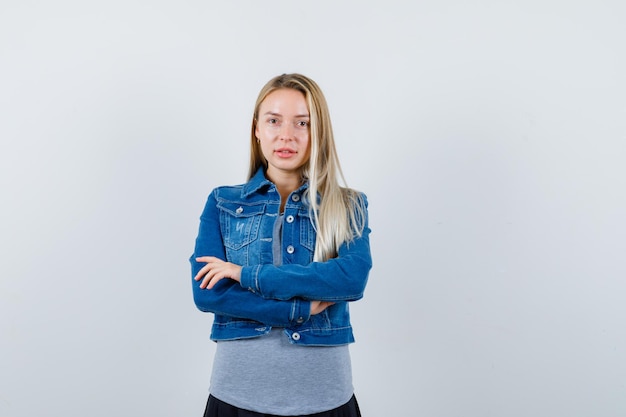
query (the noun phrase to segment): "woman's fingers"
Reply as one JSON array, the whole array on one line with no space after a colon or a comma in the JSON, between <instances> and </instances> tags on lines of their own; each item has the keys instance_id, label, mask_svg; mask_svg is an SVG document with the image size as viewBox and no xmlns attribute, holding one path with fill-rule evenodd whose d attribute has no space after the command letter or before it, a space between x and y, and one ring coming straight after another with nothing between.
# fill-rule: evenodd
<instances>
[{"instance_id":1,"label":"woman's fingers","mask_svg":"<svg viewBox=\"0 0 626 417\"><path fill-rule=\"evenodd\" d=\"M237 265L227 262L215 257L206 256L196 258L196 262L206 262L207 264L199 270L194 279L197 281L202 280L199 288L206 289L210 289L214 287L218 281L224 278L229 278L239 282L241 267Z\"/></svg>"},{"instance_id":2,"label":"woman's fingers","mask_svg":"<svg viewBox=\"0 0 626 417\"><path fill-rule=\"evenodd\" d=\"M201 284L200 287L204 289L212 289L218 281L224 278L225 277L220 274L214 273L210 273L206 275Z\"/></svg>"},{"instance_id":3,"label":"woman's fingers","mask_svg":"<svg viewBox=\"0 0 626 417\"><path fill-rule=\"evenodd\" d=\"M311 315L316 315L322 312L327 308L334 304L334 302L322 301L311 301Z\"/></svg>"},{"instance_id":4,"label":"woman's fingers","mask_svg":"<svg viewBox=\"0 0 626 417\"><path fill-rule=\"evenodd\" d=\"M203 256L205 257L198 257L195 259L198 263L203 262L208 263L203 267L201 268L195 276L194 279L196 281L200 280L202 276L206 275L209 270L210 272L211 266L209 263L218 258L207 256Z\"/></svg>"}]
</instances>

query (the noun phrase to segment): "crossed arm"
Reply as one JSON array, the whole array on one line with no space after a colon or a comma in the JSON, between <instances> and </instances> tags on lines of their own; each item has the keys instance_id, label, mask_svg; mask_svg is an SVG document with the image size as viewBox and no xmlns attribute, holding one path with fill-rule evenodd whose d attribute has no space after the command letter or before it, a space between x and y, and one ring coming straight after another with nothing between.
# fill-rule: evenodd
<instances>
[{"instance_id":1,"label":"crossed arm","mask_svg":"<svg viewBox=\"0 0 626 417\"><path fill-rule=\"evenodd\" d=\"M206 263L194 277L194 281L199 282L199 289L210 290L222 279L230 279L241 284L241 276L242 266L237 265L212 256L205 256L194 259L198 262ZM310 315L315 315L320 313L334 303L330 301L325 301L318 300L314 301L310 301Z\"/></svg>"},{"instance_id":2,"label":"crossed arm","mask_svg":"<svg viewBox=\"0 0 626 417\"><path fill-rule=\"evenodd\" d=\"M215 196L211 194L203 211L195 252L191 259L193 281L194 299L199 309L227 316L250 319L270 325L289 325L299 318L307 319L339 301L353 301L362 297L371 264L369 241L369 229L366 222L362 235L339 248L337 257L324 262L316 262L306 265L288 264L279 266L265 265L242 266L227 262L221 234Z\"/></svg>"}]
</instances>

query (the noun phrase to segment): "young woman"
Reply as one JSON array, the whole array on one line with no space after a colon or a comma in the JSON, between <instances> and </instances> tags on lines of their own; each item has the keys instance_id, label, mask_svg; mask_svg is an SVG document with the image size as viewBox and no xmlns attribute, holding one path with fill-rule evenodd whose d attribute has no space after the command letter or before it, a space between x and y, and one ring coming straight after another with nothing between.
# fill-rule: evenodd
<instances>
[{"instance_id":1,"label":"young woman","mask_svg":"<svg viewBox=\"0 0 626 417\"><path fill-rule=\"evenodd\" d=\"M217 344L205 417L309 415L335 417L360 415L353 389L348 344L354 341L347 302L359 300L363 295L371 265L366 199L363 194L339 185L342 174L336 152L328 108L321 90L314 81L300 74L284 74L271 79L259 93L252 121L249 181L242 185L218 187L210 194L202 215L194 253L191 257L194 302L201 311L214 313L211 337Z\"/></svg>"}]
</instances>

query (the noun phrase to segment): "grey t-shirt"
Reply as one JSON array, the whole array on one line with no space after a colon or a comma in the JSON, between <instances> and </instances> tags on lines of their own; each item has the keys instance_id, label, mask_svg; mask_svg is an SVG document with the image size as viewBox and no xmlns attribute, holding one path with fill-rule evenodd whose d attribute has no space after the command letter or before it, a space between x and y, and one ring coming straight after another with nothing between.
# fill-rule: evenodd
<instances>
[{"instance_id":1,"label":"grey t-shirt","mask_svg":"<svg viewBox=\"0 0 626 417\"><path fill-rule=\"evenodd\" d=\"M240 408L266 414L285 415L311 414L331 410L348 402L353 394L351 363L348 345L322 347L297 345L291 343L283 328L273 328L268 335L254 338L218 342L213 365L210 390L211 394L223 401ZM281 265L281 242L283 215L277 217L273 233L273 252L275 265Z\"/></svg>"}]
</instances>

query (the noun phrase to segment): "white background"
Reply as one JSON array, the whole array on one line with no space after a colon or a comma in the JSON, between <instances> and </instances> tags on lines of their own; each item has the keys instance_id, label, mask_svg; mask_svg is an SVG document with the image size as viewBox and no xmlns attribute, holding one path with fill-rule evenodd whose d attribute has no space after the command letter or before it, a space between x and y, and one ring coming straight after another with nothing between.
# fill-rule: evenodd
<instances>
[{"instance_id":1,"label":"white background","mask_svg":"<svg viewBox=\"0 0 626 417\"><path fill-rule=\"evenodd\" d=\"M206 196L213 186L244 182L247 171L249 127L253 103L261 86L276 74L298 71L320 83L329 101L347 184L369 194L374 265L365 297L352 308L357 343L352 346L355 386L364 416L484 417L489 416L622 416L626 414L626 221L626 3L620 0L464 1L306 2L276 1L0 1L0 255L0 417L199 416L204 410L214 344L208 340L211 317L196 310L191 299L189 259Z\"/></svg>"}]
</instances>

